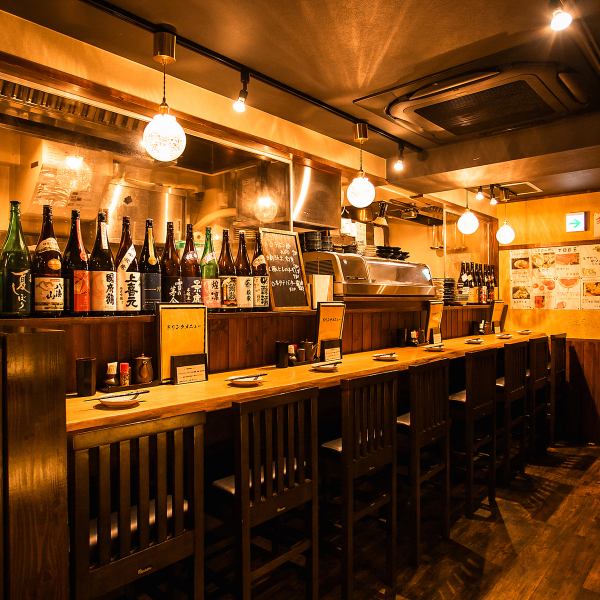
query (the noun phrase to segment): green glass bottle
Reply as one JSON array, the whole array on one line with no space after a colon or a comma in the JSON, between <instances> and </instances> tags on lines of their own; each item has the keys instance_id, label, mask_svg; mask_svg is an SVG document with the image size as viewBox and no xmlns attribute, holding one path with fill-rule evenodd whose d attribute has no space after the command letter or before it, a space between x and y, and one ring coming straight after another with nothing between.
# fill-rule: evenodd
<instances>
[{"instance_id":1,"label":"green glass bottle","mask_svg":"<svg viewBox=\"0 0 600 600\"><path fill-rule=\"evenodd\" d=\"M211 311L221 309L221 286L219 278L219 270L213 246L211 228L206 226L204 250L202 256L201 261L202 293L202 303Z\"/></svg>"},{"instance_id":2,"label":"green glass bottle","mask_svg":"<svg viewBox=\"0 0 600 600\"><path fill-rule=\"evenodd\" d=\"M0 256L0 270L2 295L1 293L2 305L1 310L2 314L8 317L22 317L29 316L31 312L31 260L22 229L20 217L20 202L11 200L10 218L7 237Z\"/></svg>"}]
</instances>

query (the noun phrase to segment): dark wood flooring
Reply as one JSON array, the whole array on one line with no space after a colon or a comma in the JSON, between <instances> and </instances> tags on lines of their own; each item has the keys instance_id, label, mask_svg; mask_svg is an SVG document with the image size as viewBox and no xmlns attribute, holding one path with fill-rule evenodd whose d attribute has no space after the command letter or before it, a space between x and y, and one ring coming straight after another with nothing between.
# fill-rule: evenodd
<instances>
[{"instance_id":1,"label":"dark wood flooring","mask_svg":"<svg viewBox=\"0 0 600 600\"><path fill-rule=\"evenodd\" d=\"M401 562L398 572L395 600L587 600L600 599L600 447L558 447L550 450L546 457L527 467L525 476L517 478L508 489L499 488L496 507L482 506L471 520L461 516L453 525L450 542L444 542L433 535L429 538L422 565L416 570L403 560L404 544L400 549ZM357 537L356 582L355 600L374 600L395 597L386 592L383 584L384 566L384 536L374 524L363 528ZM257 588L254 595L257 600L296 600L304 597L300 569L282 569L278 577ZM323 550L321 558L321 599L332 600L340 598L339 563L334 555ZM208 596L219 600L232 598L217 591ZM162 597L151 592L137 598ZM183 596L167 593L166 597L174 599Z\"/></svg>"}]
</instances>

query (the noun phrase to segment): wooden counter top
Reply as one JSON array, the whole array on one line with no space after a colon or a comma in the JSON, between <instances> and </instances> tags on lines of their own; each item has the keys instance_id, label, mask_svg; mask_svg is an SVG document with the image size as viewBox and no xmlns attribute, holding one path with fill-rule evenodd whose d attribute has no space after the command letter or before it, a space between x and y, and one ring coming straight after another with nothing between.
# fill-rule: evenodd
<instances>
[{"instance_id":1,"label":"wooden counter top","mask_svg":"<svg viewBox=\"0 0 600 600\"><path fill-rule=\"evenodd\" d=\"M500 348L506 343L542 336L539 332L525 335L514 333L511 340L498 339L496 335L483 336L484 342L479 345L469 345L464 342L474 336L450 339L444 342L444 352L429 352L420 347L391 348L345 355L336 372L326 373L312 371L309 365L281 369L271 366L212 374L206 382L176 386L166 385L150 388L140 404L130 409L108 409L95 400L100 394L90 397L68 397L66 401L66 422L68 432L126 423L199 411L214 411L229 408L233 400L245 399L250 400L272 394L289 391L309 386L326 388L338 386L344 377L362 375L395 370L405 370L411 365L419 364L442 358L459 358L469 351L493 347ZM258 372L268 373L261 386L250 388L231 387L225 380L230 376L250 374ZM395 351L399 360L394 362L374 361L373 354Z\"/></svg>"}]
</instances>

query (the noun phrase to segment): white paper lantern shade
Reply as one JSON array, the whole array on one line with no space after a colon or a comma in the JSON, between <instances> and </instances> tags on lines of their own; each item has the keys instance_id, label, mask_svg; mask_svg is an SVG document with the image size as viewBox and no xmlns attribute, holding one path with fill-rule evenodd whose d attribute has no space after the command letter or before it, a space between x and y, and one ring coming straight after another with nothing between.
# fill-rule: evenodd
<instances>
[{"instance_id":1,"label":"white paper lantern shade","mask_svg":"<svg viewBox=\"0 0 600 600\"><path fill-rule=\"evenodd\" d=\"M359 175L353 179L347 189L347 198L351 205L357 208L364 208L372 204L375 198L375 187L363 173L359 173Z\"/></svg>"},{"instance_id":2,"label":"white paper lantern shade","mask_svg":"<svg viewBox=\"0 0 600 600\"><path fill-rule=\"evenodd\" d=\"M514 240L516 235L514 229L510 226L506 220L505 220L502 226L497 230L496 234L496 238L499 243L505 245L512 243Z\"/></svg>"},{"instance_id":3,"label":"white paper lantern shade","mask_svg":"<svg viewBox=\"0 0 600 600\"><path fill-rule=\"evenodd\" d=\"M475 233L479 226L479 221L476 215L471 211L467 207L467 210L462 214L457 223L458 230L465 235L469 235Z\"/></svg>"},{"instance_id":4,"label":"white paper lantern shade","mask_svg":"<svg viewBox=\"0 0 600 600\"><path fill-rule=\"evenodd\" d=\"M162 162L168 162L177 159L183 152L186 146L186 138L184 130L174 117L166 112L161 112L153 117L153 118L146 126L143 133L143 145L145 149L152 158Z\"/></svg>"}]
</instances>

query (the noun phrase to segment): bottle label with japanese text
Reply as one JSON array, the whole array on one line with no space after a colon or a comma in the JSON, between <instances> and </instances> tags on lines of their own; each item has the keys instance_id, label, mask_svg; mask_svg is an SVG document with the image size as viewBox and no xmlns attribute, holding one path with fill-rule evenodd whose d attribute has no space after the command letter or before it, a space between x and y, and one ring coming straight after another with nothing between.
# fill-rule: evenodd
<instances>
[{"instance_id":1,"label":"bottle label with japanese text","mask_svg":"<svg viewBox=\"0 0 600 600\"><path fill-rule=\"evenodd\" d=\"M208 308L214 309L217 308L221 308L221 284L219 278L206 278L202 280L202 303Z\"/></svg>"},{"instance_id":2,"label":"bottle label with japanese text","mask_svg":"<svg viewBox=\"0 0 600 600\"><path fill-rule=\"evenodd\" d=\"M118 272L124 271L122 272L127 271L131 263L136 257L136 253L135 248L132 244L124 255L117 267Z\"/></svg>"},{"instance_id":3,"label":"bottle label with japanese text","mask_svg":"<svg viewBox=\"0 0 600 600\"><path fill-rule=\"evenodd\" d=\"M6 276L4 283L4 294L3 313L8 314L29 315L31 311L31 304L32 298L31 289L32 281L30 269L13 272L7 269Z\"/></svg>"},{"instance_id":4,"label":"bottle label with japanese text","mask_svg":"<svg viewBox=\"0 0 600 600\"><path fill-rule=\"evenodd\" d=\"M136 312L141 310L141 274L138 272L128 272L119 269L117 272L117 310L124 312Z\"/></svg>"},{"instance_id":5,"label":"bottle label with japanese text","mask_svg":"<svg viewBox=\"0 0 600 600\"><path fill-rule=\"evenodd\" d=\"M71 308L74 313L88 312L90 309L90 273L86 270L73 270L73 305Z\"/></svg>"},{"instance_id":6,"label":"bottle label with japanese text","mask_svg":"<svg viewBox=\"0 0 600 600\"><path fill-rule=\"evenodd\" d=\"M116 310L116 299L117 295L116 274L114 271L91 271L91 310L95 312L110 312Z\"/></svg>"},{"instance_id":7,"label":"bottle label with japanese text","mask_svg":"<svg viewBox=\"0 0 600 600\"><path fill-rule=\"evenodd\" d=\"M249 276L237 276L236 290L237 304L238 308L252 308L254 304L253 301L254 297L253 290L253 277Z\"/></svg>"},{"instance_id":8,"label":"bottle label with japanese text","mask_svg":"<svg viewBox=\"0 0 600 600\"><path fill-rule=\"evenodd\" d=\"M61 311L64 309L64 281L62 277L34 277L34 307L36 312Z\"/></svg>"},{"instance_id":9,"label":"bottle label with japanese text","mask_svg":"<svg viewBox=\"0 0 600 600\"><path fill-rule=\"evenodd\" d=\"M263 276L254 276L253 279L254 307L259 308L268 308L270 304L269 289L269 277L265 275Z\"/></svg>"},{"instance_id":10,"label":"bottle label with japanese text","mask_svg":"<svg viewBox=\"0 0 600 600\"><path fill-rule=\"evenodd\" d=\"M220 276L221 290L221 298L222 308L237 308L237 300L236 296L237 292L237 287L236 276Z\"/></svg>"},{"instance_id":11,"label":"bottle label with japanese text","mask_svg":"<svg viewBox=\"0 0 600 600\"><path fill-rule=\"evenodd\" d=\"M183 276L183 300L185 303L202 304L202 281L200 277L187 277Z\"/></svg>"},{"instance_id":12,"label":"bottle label with japanese text","mask_svg":"<svg viewBox=\"0 0 600 600\"><path fill-rule=\"evenodd\" d=\"M264 256L264 255L261 254L254 259L252 263L252 267L255 269L259 266L264 265L266 264L266 260Z\"/></svg>"},{"instance_id":13,"label":"bottle label with japanese text","mask_svg":"<svg viewBox=\"0 0 600 600\"><path fill-rule=\"evenodd\" d=\"M156 304L161 302L161 277L160 273L142 273L142 310L147 311L154 311Z\"/></svg>"},{"instance_id":14,"label":"bottle label with japanese text","mask_svg":"<svg viewBox=\"0 0 600 600\"><path fill-rule=\"evenodd\" d=\"M162 301L170 303L183 303L183 282L181 277L175 276L163 276L162 281Z\"/></svg>"},{"instance_id":15,"label":"bottle label with japanese text","mask_svg":"<svg viewBox=\"0 0 600 600\"><path fill-rule=\"evenodd\" d=\"M207 264L212 261L216 261L216 256L214 252L210 252L203 256L201 260L201 264Z\"/></svg>"},{"instance_id":16,"label":"bottle label with japanese text","mask_svg":"<svg viewBox=\"0 0 600 600\"><path fill-rule=\"evenodd\" d=\"M60 252L59 246L57 240L54 238L47 238L40 241L37 246L35 252L40 253L47 251L53 251Z\"/></svg>"}]
</instances>

